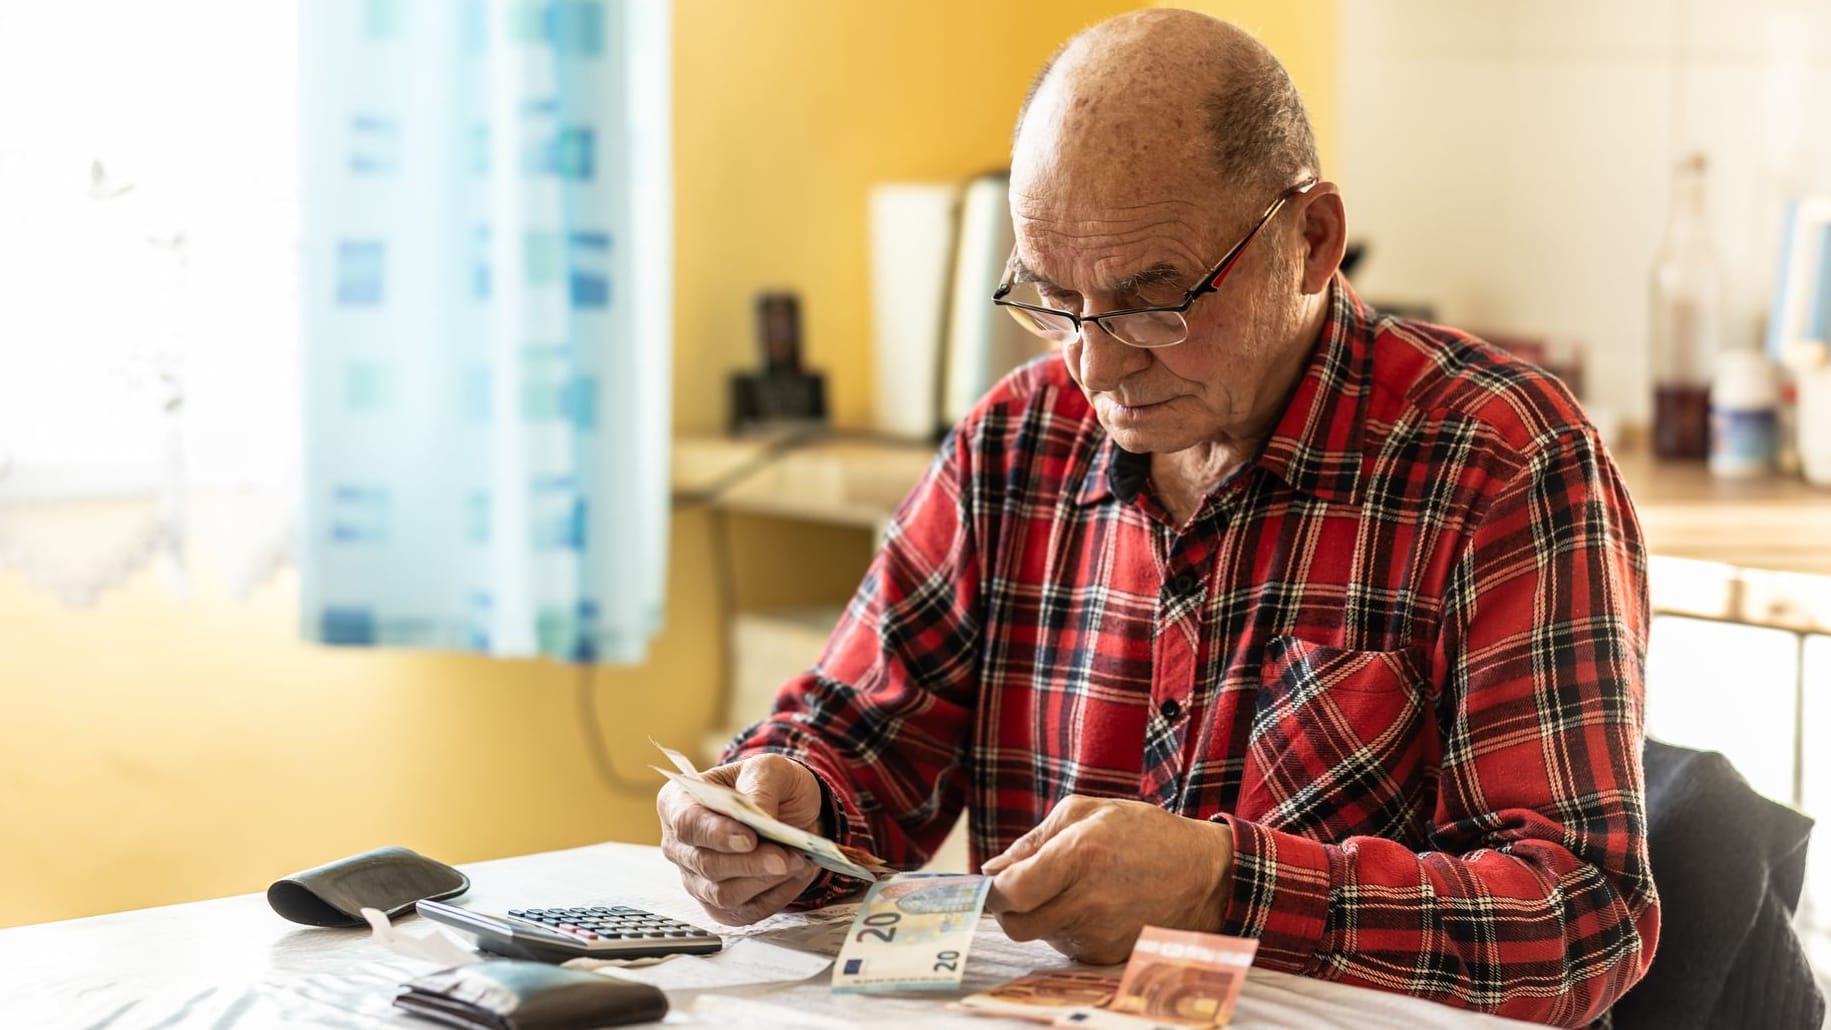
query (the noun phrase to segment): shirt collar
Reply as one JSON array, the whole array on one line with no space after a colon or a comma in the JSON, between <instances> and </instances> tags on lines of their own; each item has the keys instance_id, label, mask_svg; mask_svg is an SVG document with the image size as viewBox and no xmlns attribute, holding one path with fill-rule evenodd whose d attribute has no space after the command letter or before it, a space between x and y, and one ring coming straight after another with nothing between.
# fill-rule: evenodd
<instances>
[{"instance_id":1,"label":"shirt collar","mask_svg":"<svg viewBox=\"0 0 1831 1030\"><path fill-rule=\"evenodd\" d=\"M1315 348L1279 423L1259 456L1258 466L1282 478L1291 488L1329 502L1359 503L1365 424L1373 377L1374 341L1373 314L1338 272L1331 286L1329 308Z\"/></svg>"},{"instance_id":2,"label":"shirt collar","mask_svg":"<svg viewBox=\"0 0 1831 1030\"><path fill-rule=\"evenodd\" d=\"M1148 455L1129 452L1119 448L1103 430L1098 430L1100 438L1076 499L1079 506L1091 506L1115 497L1123 503L1131 503L1147 484L1150 468Z\"/></svg>"},{"instance_id":3,"label":"shirt collar","mask_svg":"<svg viewBox=\"0 0 1831 1030\"><path fill-rule=\"evenodd\" d=\"M1315 348L1273 433L1255 461L1257 466L1279 477L1293 489L1329 502L1359 503L1366 412L1372 380L1374 333L1371 313L1339 272L1330 288L1329 308ZM1103 432L1077 496L1077 504L1092 505L1113 497L1129 503L1145 487L1149 469L1148 456L1123 451Z\"/></svg>"}]
</instances>

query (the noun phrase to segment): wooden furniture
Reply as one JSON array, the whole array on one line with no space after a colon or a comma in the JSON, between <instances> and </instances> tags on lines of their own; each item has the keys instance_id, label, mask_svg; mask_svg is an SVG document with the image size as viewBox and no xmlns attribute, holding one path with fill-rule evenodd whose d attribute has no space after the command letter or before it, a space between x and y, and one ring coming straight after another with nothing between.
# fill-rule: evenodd
<instances>
[{"instance_id":1,"label":"wooden furniture","mask_svg":"<svg viewBox=\"0 0 1831 1030\"><path fill-rule=\"evenodd\" d=\"M857 436L836 435L802 440L738 440L720 437L684 437L676 439L673 460L675 498L701 499L725 510L817 523L879 530L932 462L935 446Z\"/></svg>"},{"instance_id":2,"label":"wooden furniture","mask_svg":"<svg viewBox=\"0 0 1831 1030\"><path fill-rule=\"evenodd\" d=\"M1615 456L1640 518L1650 556L1650 586L1654 607L1660 612L1785 629L1798 633L1831 633L1831 491L1777 476L1750 480L1728 480L1712 477L1702 463L1659 462L1635 450Z\"/></svg>"},{"instance_id":3,"label":"wooden furniture","mask_svg":"<svg viewBox=\"0 0 1831 1030\"><path fill-rule=\"evenodd\" d=\"M1742 481L1713 478L1703 464L1659 462L1638 450L1615 455L1637 509L1651 557L1651 587L1655 608L1663 612L1780 628L1802 633L1831 633L1831 491L1779 476ZM928 465L934 449L922 445L839 437L794 444L690 436L676 442L676 496L698 496L723 509L827 525L879 529Z\"/></svg>"}]
</instances>

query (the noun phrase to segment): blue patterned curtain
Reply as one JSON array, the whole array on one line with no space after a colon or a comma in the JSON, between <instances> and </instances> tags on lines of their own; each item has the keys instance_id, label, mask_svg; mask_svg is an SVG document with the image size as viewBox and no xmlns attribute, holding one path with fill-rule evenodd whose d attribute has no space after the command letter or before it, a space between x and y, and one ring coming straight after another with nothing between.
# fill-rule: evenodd
<instances>
[{"instance_id":1,"label":"blue patterned curtain","mask_svg":"<svg viewBox=\"0 0 1831 1030\"><path fill-rule=\"evenodd\" d=\"M670 58L668 0L315 0L301 5L306 411L302 617L306 637L331 644L427 647L579 661L639 661L660 617L666 544L671 329Z\"/></svg>"}]
</instances>

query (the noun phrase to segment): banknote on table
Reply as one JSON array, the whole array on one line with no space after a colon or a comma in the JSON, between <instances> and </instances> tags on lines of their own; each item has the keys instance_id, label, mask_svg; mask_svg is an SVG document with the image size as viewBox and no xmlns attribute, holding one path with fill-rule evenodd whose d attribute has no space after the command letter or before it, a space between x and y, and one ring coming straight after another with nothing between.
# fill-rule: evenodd
<instances>
[{"instance_id":1,"label":"banknote on table","mask_svg":"<svg viewBox=\"0 0 1831 1030\"><path fill-rule=\"evenodd\" d=\"M1254 939L1146 926L1139 936L1113 999L1103 1008L1078 1010L1057 1020L1055 1026L1111 1030L1209 1028L1227 1025L1259 942Z\"/></svg>"},{"instance_id":2,"label":"banknote on table","mask_svg":"<svg viewBox=\"0 0 1831 1030\"><path fill-rule=\"evenodd\" d=\"M991 880L980 875L904 873L875 883L862 903L835 965L831 989L837 993L868 993L913 990L944 990L959 986Z\"/></svg>"},{"instance_id":3,"label":"banknote on table","mask_svg":"<svg viewBox=\"0 0 1831 1030\"><path fill-rule=\"evenodd\" d=\"M999 985L988 991L969 995L957 1002L948 1004L949 1009L980 1015L1019 1019L1051 1025L1069 1009L1104 1007L1113 998L1120 983L1120 973L1116 971L1058 969L1037 971Z\"/></svg>"},{"instance_id":4,"label":"banknote on table","mask_svg":"<svg viewBox=\"0 0 1831 1030\"><path fill-rule=\"evenodd\" d=\"M730 788L704 780L702 775L684 755L651 740L676 768L677 772L653 767L700 804L747 826L764 838L802 853L821 868L849 877L871 882L892 871L881 859L861 850L844 846L812 832L781 822L761 810L749 796Z\"/></svg>"}]
</instances>

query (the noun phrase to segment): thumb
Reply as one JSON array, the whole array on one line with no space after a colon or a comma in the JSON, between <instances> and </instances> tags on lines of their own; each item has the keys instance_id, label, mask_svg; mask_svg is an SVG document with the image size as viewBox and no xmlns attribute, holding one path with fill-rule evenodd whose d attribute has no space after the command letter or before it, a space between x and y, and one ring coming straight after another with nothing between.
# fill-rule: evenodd
<instances>
[{"instance_id":1,"label":"thumb","mask_svg":"<svg viewBox=\"0 0 1831 1030\"><path fill-rule=\"evenodd\" d=\"M1015 864L1032 857L1059 833L1085 816L1089 810L1089 798L1071 794L1059 800L1041 822L1016 840L1002 853L982 864L982 872L987 875L995 875Z\"/></svg>"},{"instance_id":2,"label":"thumb","mask_svg":"<svg viewBox=\"0 0 1831 1030\"><path fill-rule=\"evenodd\" d=\"M762 755L748 760L740 764L734 789L750 797L756 807L772 818L776 818L785 799L785 794L792 782L779 765L790 760L777 755Z\"/></svg>"},{"instance_id":3,"label":"thumb","mask_svg":"<svg viewBox=\"0 0 1831 1030\"><path fill-rule=\"evenodd\" d=\"M994 875L1033 856L1058 833L1064 820L1060 813L1062 808L1058 805L1043 821L1017 839L1002 853L990 859L982 865L982 874Z\"/></svg>"}]
</instances>

